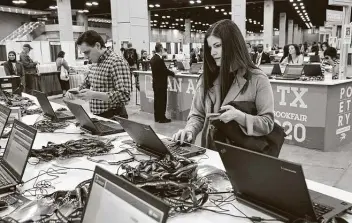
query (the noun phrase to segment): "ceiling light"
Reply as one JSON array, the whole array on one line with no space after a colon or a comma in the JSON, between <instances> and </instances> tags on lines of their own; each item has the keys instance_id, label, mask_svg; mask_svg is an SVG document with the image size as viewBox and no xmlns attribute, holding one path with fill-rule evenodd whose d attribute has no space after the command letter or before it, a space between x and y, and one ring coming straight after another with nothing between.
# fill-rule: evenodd
<instances>
[{"instance_id":1,"label":"ceiling light","mask_svg":"<svg viewBox=\"0 0 352 223\"><path fill-rule=\"evenodd\" d=\"M53 10L57 9L54 7L56 6L50 6L49 8ZM82 10L81 9L81 11L82 11Z\"/></svg>"},{"instance_id":2,"label":"ceiling light","mask_svg":"<svg viewBox=\"0 0 352 223\"><path fill-rule=\"evenodd\" d=\"M293 2L293 0L290 0L290 2Z\"/></svg>"},{"instance_id":3,"label":"ceiling light","mask_svg":"<svg viewBox=\"0 0 352 223\"><path fill-rule=\"evenodd\" d=\"M174 19L177 21L179 21L179 19Z\"/></svg>"},{"instance_id":4,"label":"ceiling light","mask_svg":"<svg viewBox=\"0 0 352 223\"><path fill-rule=\"evenodd\" d=\"M165 24L169 24L169 22L165 22Z\"/></svg>"},{"instance_id":5,"label":"ceiling light","mask_svg":"<svg viewBox=\"0 0 352 223\"><path fill-rule=\"evenodd\" d=\"M211 6L212 9L216 8L214 7L216 6Z\"/></svg>"},{"instance_id":6,"label":"ceiling light","mask_svg":"<svg viewBox=\"0 0 352 223\"><path fill-rule=\"evenodd\" d=\"M218 8L217 10L216 8L215 12L219 12Z\"/></svg>"},{"instance_id":7,"label":"ceiling light","mask_svg":"<svg viewBox=\"0 0 352 223\"><path fill-rule=\"evenodd\" d=\"M205 9L209 9L209 6L205 6Z\"/></svg>"},{"instance_id":8,"label":"ceiling light","mask_svg":"<svg viewBox=\"0 0 352 223\"><path fill-rule=\"evenodd\" d=\"M83 13L83 10L78 10L79 13ZM50 7L52 10L51 6Z\"/></svg>"},{"instance_id":9,"label":"ceiling light","mask_svg":"<svg viewBox=\"0 0 352 223\"><path fill-rule=\"evenodd\" d=\"M92 7L92 3L88 2L86 2L86 5L90 7L91 5Z\"/></svg>"},{"instance_id":10,"label":"ceiling light","mask_svg":"<svg viewBox=\"0 0 352 223\"><path fill-rule=\"evenodd\" d=\"M301 2L300 5L304 5L305 4Z\"/></svg>"},{"instance_id":11,"label":"ceiling light","mask_svg":"<svg viewBox=\"0 0 352 223\"><path fill-rule=\"evenodd\" d=\"M252 23L251 19L250 21L249 19L249 23Z\"/></svg>"},{"instance_id":12,"label":"ceiling light","mask_svg":"<svg viewBox=\"0 0 352 223\"><path fill-rule=\"evenodd\" d=\"M92 2L92 5L96 6L100 4L97 2Z\"/></svg>"},{"instance_id":13,"label":"ceiling light","mask_svg":"<svg viewBox=\"0 0 352 223\"><path fill-rule=\"evenodd\" d=\"M203 2L201 0L197 0L197 4L198 2L199 4Z\"/></svg>"},{"instance_id":14,"label":"ceiling light","mask_svg":"<svg viewBox=\"0 0 352 223\"><path fill-rule=\"evenodd\" d=\"M182 17L180 20L181 21L183 21Z\"/></svg>"},{"instance_id":15,"label":"ceiling light","mask_svg":"<svg viewBox=\"0 0 352 223\"><path fill-rule=\"evenodd\" d=\"M232 15L232 12L229 12L230 15Z\"/></svg>"},{"instance_id":16,"label":"ceiling light","mask_svg":"<svg viewBox=\"0 0 352 223\"><path fill-rule=\"evenodd\" d=\"M301 9L304 9L305 7L306 6L301 6Z\"/></svg>"},{"instance_id":17,"label":"ceiling light","mask_svg":"<svg viewBox=\"0 0 352 223\"><path fill-rule=\"evenodd\" d=\"M223 13L224 15L228 15L228 13L226 12Z\"/></svg>"},{"instance_id":18,"label":"ceiling light","mask_svg":"<svg viewBox=\"0 0 352 223\"><path fill-rule=\"evenodd\" d=\"M154 20L154 22L157 22L157 20Z\"/></svg>"},{"instance_id":19,"label":"ceiling light","mask_svg":"<svg viewBox=\"0 0 352 223\"><path fill-rule=\"evenodd\" d=\"M167 18L170 18L170 16L167 16Z\"/></svg>"},{"instance_id":20,"label":"ceiling light","mask_svg":"<svg viewBox=\"0 0 352 223\"><path fill-rule=\"evenodd\" d=\"M189 1L190 4L194 4L196 2L192 1Z\"/></svg>"},{"instance_id":21,"label":"ceiling light","mask_svg":"<svg viewBox=\"0 0 352 223\"><path fill-rule=\"evenodd\" d=\"M296 3L293 3L293 6L296 6Z\"/></svg>"},{"instance_id":22,"label":"ceiling light","mask_svg":"<svg viewBox=\"0 0 352 223\"><path fill-rule=\"evenodd\" d=\"M150 4L149 6L150 8L154 8L154 5Z\"/></svg>"},{"instance_id":23,"label":"ceiling light","mask_svg":"<svg viewBox=\"0 0 352 223\"><path fill-rule=\"evenodd\" d=\"M86 9L82 11L85 13L89 13L89 10Z\"/></svg>"},{"instance_id":24,"label":"ceiling light","mask_svg":"<svg viewBox=\"0 0 352 223\"><path fill-rule=\"evenodd\" d=\"M224 10L226 9L221 9L222 12L226 11Z\"/></svg>"},{"instance_id":25,"label":"ceiling light","mask_svg":"<svg viewBox=\"0 0 352 223\"><path fill-rule=\"evenodd\" d=\"M296 6L295 9L298 9L298 6Z\"/></svg>"},{"instance_id":26,"label":"ceiling light","mask_svg":"<svg viewBox=\"0 0 352 223\"><path fill-rule=\"evenodd\" d=\"M160 7L160 4L155 4L155 7Z\"/></svg>"},{"instance_id":27,"label":"ceiling light","mask_svg":"<svg viewBox=\"0 0 352 223\"><path fill-rule=\"evenodd\" d=\"M209 26L209 23L207 23L205 24Z\"/></svg>"},{"instance_id":28,"label":"ceiling light","mask_svg":"<svg viewBox=\"0 0 352 223\"><path fill-rule=\"evenodd\" d=\"M166 16L162 16L162 18L166 18Z\"/></svg>"},{"instance_id":29,"label":"ceiling light","mask_svg":"<svg viewBox=\"0 0 352 223\"><path fill-rule=\"evenodd\" d=\"M156 17L160 15L156 14L153 16L157 16Z\"/></svg>"}]
</instances>

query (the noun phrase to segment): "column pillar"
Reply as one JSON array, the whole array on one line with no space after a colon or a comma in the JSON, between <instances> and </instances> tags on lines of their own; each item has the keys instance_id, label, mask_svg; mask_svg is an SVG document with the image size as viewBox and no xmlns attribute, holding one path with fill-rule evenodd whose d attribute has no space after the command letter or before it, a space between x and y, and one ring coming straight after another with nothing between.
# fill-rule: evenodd
<instances>
[{"instance_id":1,"label":"column pillar","mask_svg":"<svg viewBox=\"0 0 352 223\"><path fill-rule=\"evenodd\" d=\"M286 44L286 22L287 16L286 18L286 13L280 13L280 17L279 30L279 47L284 47Z\"/></svg>"},{"instance_id":2,"label":"column pillar","mask_svg":"<svg viewBox=\"0 0 352 223\"><path fill-rule=\"evenodd\" d=\"M184 40L184 44L190 44L191 42L191 20L189 19L185 19L185 27Z\"/></svg>"},{"instance_id":3,"label":"column pillar","mask_svg":"<svg viewBox=\"0 0 352 223\"><path fill-rule=\"evenodd\" d=\"M301 39L302 33L302 28L300 27L298 27L298 33L297 40L297 44L298 44L302 43Z\"/></svg>"},{"instance_id":4,"label":"column pillar","mask_svg":"<svg viewBox=\"0 0 352 223\"><path fill-rule=\"evenodd\" d=\"M231 0L232 22L233 20L237 25L241 31L242 34L245 39L246 35L246 0Z\"/></svg>"},{"instance_id":5,"label":"column pillar","mask_svg":"<svg viewBox=\"0 0 352 223\"><path fill-rule=\"evenodd\" d=\"M73 41L73 32L72 15L71 4L71 0L59 0L58 2L57 0L58 14L59 27L60 37L60 41Z\"/></svg>"},{"instance_id":6,"label":"column pillar","mask_svg":"<svg viewBox=\"0 0 352 223\"><path fill-rule=\"evenodd\" d=\"M273 0L265 0L264 5L264 31L265 29L264 36L264 42L263 40L264 49L269 50L271 50L273 42L273 26L274 8L274 4Z\"/></svg>"},{"instance_id":7,"label":"column pillar","mask_svg":"<svg viewBox=\"0 0 352 223\"><path fill-rule=\"evenodd\" d=\"M332 28L332 36L330 37L337 37L337 25L333 25Z\"/></svg>"},{"instance_id":8,"label":"column pillar","mask_svg":"<svg viewBox=\"0 0 352 223\"><path fill-rule=\"evenodd\" d=\"M78 13L77 11L76 19L77 25L82 26L84 26L84 30L87 31L88 29L88 17L87 15L83 13Z\"/></svg>"},{"instance_id":9,"label":"column pillar","mask_svg":"<svg viewBox=\"0 0 352 223\"><path fill-rule=\"evenodd\" d=\"M112 37L113 41L114 51L119 54L122 41L131 42L134 48L139 52L143 49L148 51L150 46L149 29L149 24L148 5L147 0L135 0L131 1L121 0L110 0L111 7L112 29Z\"/></svg>"},{"instance_id":10,"label":"column pillar","mask_svg":"<svg viewBox=\"0 0 352 223\"><path fill-rule=\"evenodd\" d=\"M287 33L288 35L287 40L287 44L292 44L293 42L293 27L294 23L293 20L288 20L288 33Z\"/></svg>"},{"instance_id":11,"label":"column pillar","mask_svg":"<svg viewBox=\"0 0 352 223\"><path fill-rule=\"evenodd\" d=\"M297 44L298 40L298 35L299 37L298 32L298 24L294 24L293 40L293 43L296 44Z\"/></svg>"}]
</instances>

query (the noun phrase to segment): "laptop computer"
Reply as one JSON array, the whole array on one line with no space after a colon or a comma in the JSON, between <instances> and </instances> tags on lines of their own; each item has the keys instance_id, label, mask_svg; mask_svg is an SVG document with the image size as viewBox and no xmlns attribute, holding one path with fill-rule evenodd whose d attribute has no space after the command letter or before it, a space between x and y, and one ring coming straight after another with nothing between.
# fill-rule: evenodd
<instances>
[{"instance_id":1,"label":"laptop computer","mask_svg":"<svg viewBox=\"0 0 352 223\"><path fill-rule=\"evenodd\" d=\"M310 62L313 63L320 63L321 62L320 57L319 55L314 55L310 56Z\"/></svg>"},{"instance_id":2,"label":"laptop computer","mask_svg":"<svg viewBox=\"0 0 352 223\"><path fill-rule=\"evenodd\" d=\"M81 105L68 101L64 101L67 106L71 112L72 112L79 122L82 130L89 133L93 135L99 135L101 136L115 134L119 133L124 132L124 129L117 123L112 122L108 121L96 120L92 120Z\"/></svg>"},{"instance_id":3,"label":"laptop computer","mask_svg":"<svg viewBox=\"0 0 352 223\"><path fill-rule=\"evenodd\" d=\"M170 208L167 204L157 197L144 190L137 187L135 185L119 176L113 174L105 170L98 166L96 166L93 177L93 180L90 186L88 200L85 205L83 212L81 223L109 223L113 222L134 223L165 223L169 214Z\"/></svg>"},{"instance_id":4,"label":"laptop computer","mask_svg":"<svg viewBox=\"0 0 352 223\"><path fill-rule=\"evenodd\" d=\"M11 109L10 108L5 106L1 104L0 105L0 137L2 137L4 130L9 118L11 113Z\"/></svg>"},{"instance_id":5,"label":"laptop computer","mask_svg":"<svg viewBox=\"0 0 352 223\"><path fill-rule=\"evenodd\" d=\"M282 73L281 69L280 64L274 64L272 71L272 75L282 75Z\"/></svg>"},{"instance_id":6,"label":"laptop computer","mask_svg":"<svg viewBox=\"0 0 352 223\"><path fill-rule=\"evenodd\" d=\"M298 80L301 76L303 72L304 65L287 65L284 72L282 76L277 76L276 79L281 80Z\"/></svg>"},{"instance_id":7,"label":"laptop computer","mask_svg":"<svg viewBox=\"0 0 352 223\"><path fill-rule=\"evenodd\" d=\"M37 130L15 119L10 135L5 148L4 154L0 163L0 194L2 194L15 191L16 185L22 183L22 179L33 144L36 136Z\"/></svg>"},{"instance_id":8,"label":"laptop computer","mask_svg":"<svg viewBox=\"0 0 352 223\"><path fill-rule=\"evenodd\" d=\"M263 65L259 65L259 67L267 76L271 76L274 68L274 65L270 64L261 64Z\"/></svg>"},{"instance_id":9,"label":"laptop computer","mask_svg":"<svg viewBox=\"0 0 352 223\"><path fill-rule=\"evenodd\" d=\"M320 64L306 64L304 67L303 72L304 70L304 75L308 77L321 76L322 74L321 68Z\"/></svg>"},{"instance_id":10,"label":"laptop computer","mask_svg":"<svg viewBox=\"0 0 352 223\"><path fill-rule=\"evenodd\" d=\"M203 63L193 63L190 68L190 73L193 74L198 74L201 69L202 71L203 65Z\"/></svg>"},{"instance_id":11,"label":"laptop computer","mask_svg":"<svg viewBox=\"0 0 352 223\"><path fill-rule=\"evenodd\" d=\"M52 120L59 121L74 119L75 119L75 116L70 112L69 111L55 112L52 106L45 93L38 91L33 91L33 92L37 99L39 104L41 107L43 111L44 115L44 117L48 118Z\"/></svg>"},{"instance_id":12,"label":"laptop computer","mask_svg":"<svg viewBox=\"0 0 352 223\"><path fill-rule=\"evenodd\" d=\"M137 145L138 150L142 152L151 156L158 157L158 158L162 157L166 154L178 155L186 157L192 157L206 153L206 148L199 147L191 144L186 144L182 146L176 146L178 144L168 139L161 140L154 131L149 125L144 125L144 124L129 120L120 117L116 117L117 120Z\"/></svg>"},{"instance_id":13,"label":"laptop computer","mask_svg":"<svg viewBox=\"0 0 352 223\"><path fill-rule=\"evenodd\" d=\"M177 61L176 63L177 65L177 69L180 71L184 71L185 69L184 65L181 61Z\"/></svg>"},{"instance_id":14,"label":"laptop computer","mask_svg":"<svg viewBox=\"0 0 352 223\"><path fill-rule=\"evenodd\" d=\"M215 142L216 146L234 190L237 200L252 207L286 222L291 222L300 219L306 220L309 222L316 222L322 220L326 221L340 214L351 207L352 205L340 200L312 191L308 190L303 171L302 166L297 164L262 154L218 142Z\"/></svg>"}]
</instances>

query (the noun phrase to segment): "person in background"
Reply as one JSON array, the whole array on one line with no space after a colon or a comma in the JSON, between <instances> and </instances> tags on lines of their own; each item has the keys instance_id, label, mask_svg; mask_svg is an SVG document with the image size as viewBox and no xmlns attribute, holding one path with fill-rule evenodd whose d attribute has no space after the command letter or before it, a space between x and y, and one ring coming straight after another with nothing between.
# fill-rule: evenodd
<instances>
[{"instance_id":1,"label":"person in background","mask_svg":"<svg viewBox=\"0 0 352 223\"><path fill-rule=\"evenodd\" d=\"M122 47L120 49L121 56L124 56L125 49L126 48Z\"/></svg>"},{"instance_id":2,"label":"person in background","mask_svg":"<svg viewBox=\"0 0 352 223\"><path fill-rule=\"evenodd\" d=\"M263 46L262 44L258 44L257 47L258 52L253 55L253 63L254 61L255 65L260 66L262 64L270 63L270 58L268 54L264 52L263 51Z\"/></svg>"},{"instance_id":3,"label":"person in background","mask_svg":"<svg viewBox=\"0 0 352 223\"><path fill-rule=\"evenodd\" d=\"M203 62L204 60L204 55L203 48L200 48L199 51L198 58L198 62Z\"/></svg>"},{"instance_id":4,"label":"person in background","mask_svg":"<svg viewBox=\"0 0 352 223\"><path fill-rule=\"evenodd\" d=\"M66 60L64 59L65 53L64 51L60 51L58 54L56 61L57 70L60 72L61 72L61 69L66 69L69 74L69 66ZM63 96L65 96L66 92L70 89L70 85L69 80L65 81L66 80L61 80L60 75L59 73L59 79L61 88L63 91Z\"/></svg>"},{"instance_id":5,"label":"person in background","mask_svg":"<svg viewBox=\"0 0 352 223\"><path fill-rule=\"evenodd\" d=\"M195 50L192 48L191 50L190 57L191 61L190 59L190 65L194 63L197 63L197 58Z\"/></svg>"},{"instance_id":6,"label":"person in background","mask_svg":"<svg viewBox=\"0 0 352 223\"><path fill-rule=\"evenodd\" d=\"M300 50L301 54L306 55L308 52L308 44L309 43L305 42Z\"/></svg>"},{"instance_id":7,"label":"person in background","mask_svg":"<svg viewBox=\"0 0 352 223\"><path fill-rule=\"evenodd\" d=\"M251 44L247 42L246 44L249 55L250 54L252 53L252 48Z\"/></svg>"},{"instance_id":8,"label":"person in background","mask_svg":"<svg viewBox=\"0 0 352 223\"><path fill-rule=\"evenodd\" d=\"M129 65L130 69L130 70L131 88L132 86L132 74L135 78L135 85L138 90L139 90L139 80L138 75L133 73L133 71L137 70L138 61L138 57L136 49L132 47L132 43L128 43L128 47L124 52L124 57L127 61ZM130 89L133 90L132 88Z\"/></svg>"},{"instance_id":9,"label":"person in background","mask_svg":"<svg viewBox=\"0 0 352 223\"><path fill-rule=\"evenodd\" d=\"M37 70L37 65L40 63L34 61L30 58L29 53L33 48L28 44L24 44L23 46L23 50L20 55L20 61L23 65L25 73L25 92L31 94L33 94L33 90L39 87L38 79L39 75L40 75Z\"/></svg>"},{"instance_id":10,"label":"person in background","mask_svg":"<svg viewBox=\"0 0 352 223\"><path fill-rule=\"evenodd\" d=\"M328 43L327 42L323 42L321 46L323 52L326 52L324 51L330 47Z\"/></svg>"},{"instance_id":11,"label":"person in background","mask_svg":"<svg viewBox=\"0 0 352 223\"><path fill-rule=\"evenodd\" d=\"M203 129L202 140L201 147L207 147L209 140L207 133L209 129L209 113L216 113L223 109L224 111L217 119L225 123L234 121L238 123L245 134L251 136L263 136L271 133L274 127L274 99L271 85L267 76L259 69L255 65L252 61L248 52L245 41L239 28L232 20L221 20L212 25L208 30L205 36L204 43L204 72L198 82L186 126L173 135L173 140L183 142L194 142L199 132ZM253 115L247 114L227 104L230 102L254 102L257 110L257 115Z\"/></svg>"},{"instance_id":12,"label":"person in background","mask_svg":"<svg viewBox=\"0 0 352 223\"><path fill-rule=\"evenodd\" d=\"M339 74L339 66L340 62L338 58L337 57L337 52L336 48L332 47L328 47L324 52L324 58L321 63L321 68L323 76L325 72L325 67L328 65L332 66L333 69L332 70L333 79L337 79Z\"/></svg>"},{"instance_id":13,"label":"person in background","mask_svg":"<svg viewBox=\"0 0 352 223\"><path fill-rule=\"evenodd\" d=\"M283 49L283 55L280 60L280 62L281 64L283 60L288 57L289 53L289 45L285 45Z\"/></svg>"},{"instance_id":14,"label":"person in background","mask_svg":"<svg viewBox=\"0 0 352 223\"><path fill-rule=\"evenodd\" d=\"M115 116L119 116L124 118L128 118L128 115L125 106L130 100L131 86L129 65L125 59L113 52L112 48L106 48L103 38L95 31L89 30L84 33L77 39L76 43L87 59L90 59L94 64L91 69L91 70L80 87L73 89L80 92L75 96L84 100L89 100L90 109L92 113L98 116L110 119ZM68 90L65 96L70 99L74 99L76 97Z\"/></svg>"},{"instance_id":15,"label":"person in background","mask_svg":"<svg viewBox=\"0 0 352 223\"><path fill-rule=\"evenodd\" d=\"M166 60L168 59L167 55L168 57L168 53L166 48L164 48L162 53L162 57L165 61Z\"/></svg>"},{"instance_id":16,"label":"person in background","mask_svg":"<svg viewBox=\"0 0 352 223\"><path fill-rule=\"evenodd\" d=\"M288 48L289 55L280 63L284 65L290 64L293 65L302 65L304 61L304 57L303 56L300 52L298 45L294 44L290 44Z\"/></svg>"},{"instance_id":17,"label":"person in background","mask_svg":"<svg viewBox=\"0 0 352 223\"><path fill-rule=\"evenodd\" d=\"M3 64L6 76L20 76L21 80L21 87L23 88L25 85L25 72L22 63L18 62L16 57L16 53L14 51L10 51L8 54L8 61L7 61L4 63Z\"/></svg>"},{"instance_id":18,"label":"person in background","mask_svg":"<svg viewBox=\"0 0 352 223\"><path fill-rule=\"evenodd\" d=\"M148 55L146 50L141 50L141 60L140 58L138 65L139 63L138 67L140 65L142 69L143 70L145 71L149 69L149 62Z\"/></svg>"},{"instance_id":19,"label":"person in background","mask_svg":"<svg viewBox=\"0 0 352 223\"><path fill-rule=\"evenodd\" d=\"M154 116L155 122L163 123L167 123L171 122L171 119L166 118L165 114L166 110L167 100L167 84L168 76L174 76L174 73L167 68L162 58L163 51L163 47L160 43L156 43L155 49L156 53L150 61L151 65L153 81L154 101Z\"/></svg>"}]
</instances>

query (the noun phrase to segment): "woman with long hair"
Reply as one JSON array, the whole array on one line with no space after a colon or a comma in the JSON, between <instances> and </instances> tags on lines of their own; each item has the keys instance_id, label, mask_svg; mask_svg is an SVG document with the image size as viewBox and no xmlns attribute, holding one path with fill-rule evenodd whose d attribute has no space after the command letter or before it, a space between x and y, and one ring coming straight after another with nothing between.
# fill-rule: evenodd
<instances>
[{"instance_id":1,"label":"woman with long hair","mask_svg":"<svg viewBox=\"0 0 352 223\"><path fill-rule=\"evenodd\" d=\"M10 51L8 54L8 61L7 61L4 63L3 64L6 76L20 76L22 86L25 86L25 74L23 64L18 61L17 60L16 54L14 51Z\"/></svg>"},{"instance_id":2,"label":"woman with long hair","mask_svg":"<svg viewBox=\"0 0 352 223\"><path fill-rule=\"evenodd\" d=\"M66 60L64 59L65 53L64 51L60 51L58 54L56 61L57 70L61 72L61 69L66 69L68 74L69 72L69 66ZM61 88L63 92L63 97L66 93L70 88L69 80L62 80L59 74L59 77Z\"/></svg>"},{"instance_id":3,"label":"woman with long hair","mask_svg":"<svg viewBox=\"0 0 352 223\"><path fill-rule=\"evenodd\" d=\"M173 136L173 140L183 142L193 142L198 134L203 128L208 129L209 118L212 113L217 113L224 111L218 118L222 122L227 123L231 121L237 122L241 127L244 133L250 136L261 136L269 134L272 130L274 125L274 100L271 85L266 75L254 65L246 47L246 43L237 25L232 20L221 20L211 26L206 33L204 43L204 72L199 80L193 100L187 123L185 128L180 130ZM241 102L251 102L255 104L257 111L257 115L253 115L247 114L227 104L231 102ZM202 140L202 146L206 148L209 137L206 134L207 131L203 131Z\"/></svg>"},{"instance_id":4,"label":"woman with long hair","mask_svg":"<svg viewBox=\"0 0 352 223\"><path fill-rule=\"evenodd\" d=\"M283 56L281 58L280 63L282 63L282 62L289 54L289 45L285 45L283 49Z\"/></svg>"},{"instance_id":5,"label":"woman with long hair","mask_svg":"<svg viewBox=\"0 0 352 223\"><path fill-rule=\"evenodd\" d=\"M303 55L300 52L298 45L294 44L290 44L288 48L288 52L289 52L288 56L281 62L281 64L286 65L288 64L293 65L302 65L304 61Z\"/></svg>"}]
</instances>

